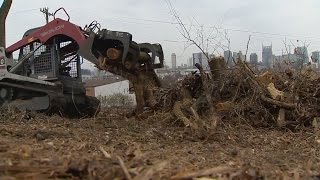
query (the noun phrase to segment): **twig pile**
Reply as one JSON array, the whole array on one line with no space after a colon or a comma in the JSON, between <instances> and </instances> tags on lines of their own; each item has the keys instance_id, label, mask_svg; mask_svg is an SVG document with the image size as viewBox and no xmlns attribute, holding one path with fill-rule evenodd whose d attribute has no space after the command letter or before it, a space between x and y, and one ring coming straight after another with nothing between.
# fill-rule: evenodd
<instances>
[{"instance_id":1,"label":"twig pile","mask_svg":"<svg viewBox=\"0 0 320 180\"><path fill-rule=\"evenodd\" d=\"M170 118L178 120L186 126L202 134L207 133L214 129L221 120L231 120L238 119L240 123L248 122L254 126L275 127L295 127L303 125L310 125L316 123L320 116L320 106L318 105L320 100L320 89L318 85L320 82L320 76L314 71L307 67L299 71L289 68L284 69L281 71L271 70L260 72L242 61L238 61L236 66L231 69L226 67L223 57L219 57L213 59L209 62L211 73L207 73L197 64L200 73L194 73L186 77L173 88L170 89L157 91L158 111L165 112L170 112Z\"/></svg>"}]
</instances>

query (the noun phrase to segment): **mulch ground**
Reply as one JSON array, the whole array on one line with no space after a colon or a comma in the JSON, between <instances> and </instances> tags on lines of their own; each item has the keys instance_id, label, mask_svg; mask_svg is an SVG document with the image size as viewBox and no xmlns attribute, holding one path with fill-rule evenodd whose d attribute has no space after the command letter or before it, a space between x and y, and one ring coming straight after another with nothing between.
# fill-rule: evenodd
<instances>
[{"instance_id":1,"label":"mulch ground","mask_svg":"<svg viewBox=\"0 0 320 180\"><path fill-rule=\"evenodd\" d=\"M174 122L165 122L160 115L153 115L146 119L133 118L129 119L124 117L125 111L114 109L101 113L98 117L90 119L67 119L57 116L48 117L41 114L34 114L26 117L24 113L12 115L2 115L0 122L0 179L131 179L168 179L172 178L181 179L190 179L202 176L221 179L316 179L320 173L320 139L316 129L310 128L296 130L256 128L237 120L228 121L224 120L211 135L203 139L194 136L190 129L178 125Z\"/></svg>"}]
</instances>

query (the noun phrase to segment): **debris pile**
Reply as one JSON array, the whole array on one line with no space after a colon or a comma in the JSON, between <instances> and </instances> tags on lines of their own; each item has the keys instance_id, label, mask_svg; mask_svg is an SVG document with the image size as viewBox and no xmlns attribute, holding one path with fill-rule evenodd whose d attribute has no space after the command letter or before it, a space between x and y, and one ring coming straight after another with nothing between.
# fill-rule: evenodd
<instances>
[{"instance_id":1,"label":"debris pile","mask_svg":"<svg viewBox=\"0 0 320 180\"><path fill-rule=\"evenodd\" d=\"M168 114L167 119L177 120L184 125L198 132L203 132L207 133L214 129L220 121L227 120L235 120L246 121L254 126L265 127L287 127L294 128L298 126L304 126L315 125L320 117L320 106L318 105L320 100L320 93L318 85L320 82L320 75L309 67L307 66L299 70L288 67L277 70L276 69L260 71L243 61L238 61L235 67L231 68L227 68L223 57L217 57L209 61L210 69L209 73L202 69L200 65L196 63L199 73L193 73L187 76L174 87L166 90L163 89L156 92L158 104L157 109L158 112L164 112Z\"/></svg>"}]
</instances>

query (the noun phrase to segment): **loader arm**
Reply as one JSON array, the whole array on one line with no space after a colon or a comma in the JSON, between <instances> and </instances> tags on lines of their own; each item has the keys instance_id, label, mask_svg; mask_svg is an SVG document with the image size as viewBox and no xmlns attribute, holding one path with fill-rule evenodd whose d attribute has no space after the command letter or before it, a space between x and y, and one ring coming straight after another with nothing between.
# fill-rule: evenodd
<instances>
[{"instance_id":1,"label":"loader arm","mask_svg":"<svg viewBox=\"0 0 320 180\"><path fill-rule=\"evenodd\" d=\"M0 47L4 47L5 49L6 45L6 38L5 25L6 19L12 3L12 0L4 0L3 4L1 5L0 12Z\"/></svg>"}]
</instances>

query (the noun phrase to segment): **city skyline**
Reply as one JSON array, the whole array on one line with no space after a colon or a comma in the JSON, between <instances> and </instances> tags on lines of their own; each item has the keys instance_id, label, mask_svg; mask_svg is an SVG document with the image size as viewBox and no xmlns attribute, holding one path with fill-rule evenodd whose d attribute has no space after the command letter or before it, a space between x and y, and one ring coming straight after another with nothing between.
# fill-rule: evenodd
<instances>
[{"instance_id":1,"label":"city skyline","mask_svg":"<svg viewBox=\"0 0 320 180\"><path fill-rule=\"evenodd\" d=\"M308 53L308 47L304 46L294 47L294 49L290 51L286 52L282 52L280 55L276 54L273 53L272 45L266 46L262 45L262 52L260 56L255 52L249 53L245 59L245 53L244 55L241 51L237 52L232 52L234 51L228 50L224 51L222 57L224 57L227 65L229 66L233 66L234 65L233 58L236 57L246 61L254 64L261 63L265 66L270 68L271 67L272 67L275 61L283 60L300 61L305 64L310 62L311 63L315 63L319 64L320 62L320 51L317 50L312 52ZM195 68L193 64L198 63L202 64L203 59L207 59L206 56L201 57L203 54L202 52L198 52L196 53L192 53L192 57L187 58L187 60L183 61L182 60L181 66L186 66ZM175 53L171 53L175 55L175 63L177 62L177 58ZM210 57L214 56L214 54L211 54ZM195 59L200 59L196 62ZM169 67L173 67L172 65Z\"/></svg>"}]
</instances>

